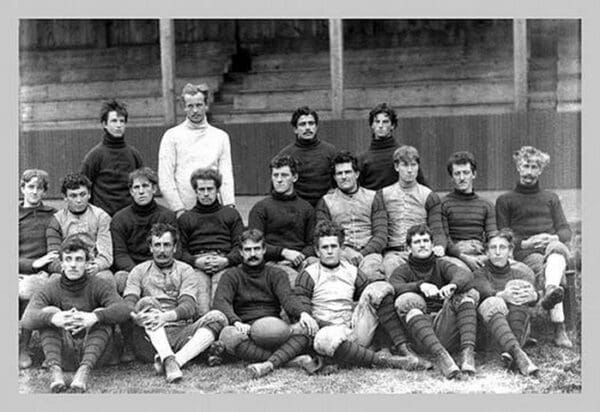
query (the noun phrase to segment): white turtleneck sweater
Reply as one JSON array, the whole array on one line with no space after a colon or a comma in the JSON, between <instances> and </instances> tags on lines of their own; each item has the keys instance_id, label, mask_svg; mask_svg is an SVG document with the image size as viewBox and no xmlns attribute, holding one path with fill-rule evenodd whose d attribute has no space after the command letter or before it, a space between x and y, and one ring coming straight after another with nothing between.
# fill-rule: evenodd
<instances>
[{"instance_id":1,"label":"white turtleneck sweater","mask_svg":"<svg viewBox=\"0 0 600 412\"><path fill-rule=\"evenodd\" d=\"M225 205L234 204L234 184L229 135L224 131L210 125L205 119L203 123L197 125L186 119L184 122L166 131L160 143L158 169L160 189L172 210L190 209L196 204L196 195L190 183L190 176L197 168L208 168L216 170L223 176L222 185L220 189L221 203Z\"/></svg>"}]
</instances>

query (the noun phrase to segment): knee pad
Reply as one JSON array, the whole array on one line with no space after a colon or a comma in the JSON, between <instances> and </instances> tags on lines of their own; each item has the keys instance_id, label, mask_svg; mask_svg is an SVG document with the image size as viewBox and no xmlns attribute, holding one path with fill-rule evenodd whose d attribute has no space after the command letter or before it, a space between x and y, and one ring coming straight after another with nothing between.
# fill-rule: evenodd
<instances>
[{"instance_id":1,"label":"knee pad","mask_svg":"<svg viewBox=\"0 0 600 412\"><path fill-rule=\"evenodd\" d=\"M401 295L395 300L394 305L396 311L401 318L408 314L409 311L413 309L417 309L424 313L426 310L426 303L423 297L416 293L412 292L408 292Z\"/></svg>"},{"instance_id":2,"label":"knee pad","mask_svg":"<svg viewBox=\"0 0 600 412\"><path fill-rule=\"evenodd\" d=\"M374 307L378 307L381 302L386 296L394 293L394 289L392 285L385 281L377 281L368 285L363 291L361 297L364 296L369 297L369 303L373 305Z\"/></svg>"},{"instance_id":3,"label":"knee pad","mask_svg":"<svg viewBox=\"0 0 600 412\"><path fill-rule=\"evenodd\" d=\"M486 299L479 305L478 312L483 317L484 322L488 322L494 314L498 313L502 314L506 316L509 311L507 306L504 300L499 297L493 296Z\"/></svg>"},{"instance_id":4,"label":"knee pad","mask_svg":"<svg viewBox=\"0 0 600 412\"><path fill-rule=\"evenodd\" d=\"M322 355L332 357L336 350L343 341L347 340L348 333L349 329L345 326L338 325L334 326L327 326L319 330L315 336L313 346L316 352Z\"/></svg>"},{"instance_id":5,"label":"knee pad","mask_svg":"<svg viewBox=\"0 0 600 412\"><path fill-rule=\"evenodd\" d=\"M217 310L212 310L203 315L199 320L201 328L202 327L208 328L214 333L215 337L218 337L223 328L228 325L228 320L226 316L221 312Z\"/></svg>"},{"instance_id":6,"label":"knee pad","mask_svg":"<svg viewBox=\"0 0 600 412\"><path fill-rule=\"evenodd\" d=\"M235 348L242 342L249 339L249 335L241 333L233 326L225 326L222 330L219 336L219 340L223 342L226 350L230 355L235 355Z\"/></svg>"},{"instance_id":7,"label":"knee pad","mask_svg":"<svg viewBox=\"0 0 600 412\"><path fill-rule=\"evenodd\" d=\"M559 254L564 257L567 263L570 257L570 251L566 245L559 241L550 242L546 247L544 257L547 262L548 257L553 254Z\"/></svg>"},{"instance_id":8,"label":"knee pad","mask_svg":"<svg viewBox=\"0 0 600 412\"><path fill-rule=\"evenodd\" d=\"M462 303L469 302L473 303L476 307L479 304L480 294L474 287L462 293L452 295L451 301L452 305L458 308Z\"/></svg>"}]
</instances>

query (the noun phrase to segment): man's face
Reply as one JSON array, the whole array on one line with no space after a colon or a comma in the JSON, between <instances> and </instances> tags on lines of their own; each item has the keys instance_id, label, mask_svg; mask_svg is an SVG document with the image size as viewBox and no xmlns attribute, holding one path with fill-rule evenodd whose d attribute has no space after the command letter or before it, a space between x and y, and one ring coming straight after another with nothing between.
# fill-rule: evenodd
<instances>
[{"instance_id":1,"label":"man's face","mask_svg":"<svg viewBox=\"0 0 600 412\"><path fill-rule=\"evenodd\" d=\"M86 254L84 250L78 250L70 252L66 252L62 254L61 262L61 266L62 270L66 277L70 280L75 280L79 279L85 275L87 261Z\"/></svg>"},{"instance_id":2,"label":"man's face","mask_svg":"<svg viewBox=\"0 0 600 412\"><path fill-rule=\"evenodd\" d=\"M473 182L476 177L476 172L472 172L470 163L465 164L452 164L452 178L455 189L461 192L466 193L473 193Z\"/></svg>"},{"instance_id":3,"label":"man's face","mask_svg":"<svg viewBox=\"0 0 600 412\"><path fill-rule=\"evenodd\" d=\"M36 206L40 204L45 193L43 186L39 182L38 177L34 177L28 181L21 186L21 192L24 198L24 206L28 207L31 206Z\"/></svg>"},{"instance_id":4,"label":"man's face","mask_svg":"<svg viewBox=\"0 0 600 412\"><path fill-rule=\"evenodd\" d=\"M196 93L198 94L190 95L186 94L183 96L184 104L184 110L188 119L194 123L201 123L204 121L206 113L208 110L208 106L205 101L205 97L203 93Z\"/></svg>"},{"instance_id":5,"label":"man's face","mask_svg":"<svg viewBox=\"0 0 600 412\"><path fill-rule=\"evenodd\" d=\"M380 113L375 116L371 125L371 128L376 139L381 139L387 137L391 135L394 128L391 121L390 117L385 113Z\"/></svg>"},{"instance_id":6,"label":"man's face","mask_svg":"<svg viewBox=\"0 0 600 412\"><path fill-rule=\"evenodd\" d=\"M90 194L86 186L81 186L76 189L66 189L65 202L66 200L68 210L75 213L79 213L85 211L88 206Z\"/></svg>"},{"instance_id":7,"label":"man's face","mask_svg":"<svg viewBox=\"0 0 600 412\"><path fill-rule=\"evenodd\" d=\"M304 115L300 116L294 129L294 133L296 134L297 138L302 139L308 140L313 139L316 135L318 128L318 126L313 115Z\"/></svg>"},{"instance_id":8,"label":"man's face","mask_svg":"<svg viewBox=\"0 0 600 412\"><path fill-rule=\"evenodd\" d=\"M340 261L341 250L339 241L337 236L325 236L318 239L318 247L315 254L319 257L321 263L326 266L337 266Z\"/></svg>"},{"instance_id":9,"label":"man's face","mask_svg":"<svg viewBox=\"0 0 600 412\"><path fill-rule=\"evenodd\" d=\"M358 182L359 172L353 170L352 163L348 162L349 163L341 163L335 165L335 169L334 178L339 189L346 193L352 193L356 191L358 187Z\"/></svg>"},{"instance_id":10,"label":"man's face","mask_svg":"<svg viewBox=\"0 0 600 412\"><path fill-rule=\"evenodd\" d=\"M292 174L289 166L284 166L280 168L273 168L271 172L271 179L275 192L279 194L284 194L288 195L293 193L294 188L294 184L298 178L298 174Z\"/></svg>"},{"instance_id":11,"label":"man's face","mask_svg":"<svg viewBox=\"0 0 600 412\"><path fill-rule=\"evenodd\" d=\"M406 161L401 159L394 164L395 169L398 173L400 182L406 184L414 183L416 180L419 168L419 163L415 160Z\"/></svg>"},{"instance_id":12,"label":"man's face","mask_svg":"<svg viewBox=\"0 0 600 412\"><path fill-rule=\"evenodd\" d=\"M520 176L520 183L525 186L532 186L537 183L542 172L538 162L534 160L524 160L519 162L517 169Z\"/></svg>"},{"instance_id":13,"label":"man's face","mask_svg":"<svg viewBox=\"0 0 600 412\"><path fill-rule=\"evenodd\" d=\"M217 195L217 190L215 182L211 179L207 180L201 179L197 179L196 195L198 200L201 205L207 206L211 205L216 201Z\"/></svg>"},{"instance_id":14,"label":"man's face","mask_svg":"<svg viewBox=\"0 0 600 412\"><path fill-rule=\"evenodd\" d=\"M142 177L140 178L135 178L130 189L130 193L134 201L137 205L142 206L148 205L152 201L157 189L156 190L156 185L152 184L147 178Z\"/></svg>"},{"instance_id":15,"label":"man's face","mask_svg":"<svg viewBox=\"0 0 600 412\"><path fill-rule=\"evenodd\" d=\"M151 243L149 247L151 254L152 252L153 259L157 266L162 267L170 266L174 259L174 255L176 248L171 232L165 232L161 237L156 236L152 236Z\"/></svg>"},{"instance_id":16,"label":"man's face","mask_svg":"<svg viewBox=\"0 0 600 412\"><path fill-rule=\"evenodd\" d=\"M107 120L102 122L103 126L108 133L114 137L121 137L124 135L126 126L126 121L124 116L119 114L115 111L110 111L107 116Z\"/></svg>"},{"instance_id":17,"label":"man's face","mask_svg":"<svg viewBox=\"0 0 600 412\"><path fill-rule=\"evenodd\" d=\"M414 257L422 259L428 258L432 253L432 242L431 238L429 234L425 233L426 234L417 234L413 235L410 246L411 253Z\"/></svg>"},{"instance_id":18,"label":"man's face","mask_svg":"<svg viewBox=\"0 0 600 412\"><path fill-rule=\"evenodd\" d=\"M253 267L260 265L263 262L266 249L263 241L257 242L248 239L242 243L241 248L241 253L243 260L244 264Z\"/></svg>"},{"instance_id":19,"label":"man's face","mask_svg":"<svg viewBox=\"0 0 600 412\"><path fill-rule=\"evenodd\" d=\"M509 257L511 252L511 248L509 242L505 238L501 237L494 237L488 242L487 251L487 255L490 261L494 266L499 267L504 267L508 262Z\"/></svg>"}]
</instances>

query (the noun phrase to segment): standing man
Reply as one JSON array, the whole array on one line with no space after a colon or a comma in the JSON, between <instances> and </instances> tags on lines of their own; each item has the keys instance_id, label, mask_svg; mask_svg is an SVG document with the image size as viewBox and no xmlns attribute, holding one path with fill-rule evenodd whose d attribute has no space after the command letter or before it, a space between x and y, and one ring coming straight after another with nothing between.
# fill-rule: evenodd
<instances>
[{"instance_id":1,"label":"standing man","mask_svg":"<svg viewBox=\"0 0 600 412\"><path fill-rule=\"evenodd\" d=\"M394 166L399 178L398 182L382 189L382 195L385 207L388 214L388 237L387 248L384 252L384 271L388 279L396 268L407 261L409 253L406 242L407 233L409 228L415 225L424 224L428 225L433 235L433 251L436 256L445 256L446 240L443 230L441 215L441 203L438 195L429 188L417 182L417 175L420 168L420 157L416 148L406 145L398 148L393 154Z\"/></svg>"},{"instance_id":2,"label":"standing man","mask_svg":"<svg viewBox=\"0 0 600 412\"><path fill-rule=\"evenodd\" d=\"M290 277L290 283L293 284L298 273L307 258L314 255L312 240L315 223L315 212L312 206L305 200L299 197L295 190L295 183L298 179L298 166L296 160L288 155L276 156L270 163L272 189L270 195L253 206L249 213L249 222L248 227L257 229L264 233L266 244L266 252L265 259L280 262L282 267Z\"/></svg>"},{"instance_id":3,"label":"standing man","mask_svg":"<svg viewBox=\"0 0 600 412\"><path fill-rule=\"evenodd\" d=\"M435 363L443 374L449 379L455 378L460 371L470 375L475 373L474 347L476 343L477 307L479 300L479 293L469 285L474 276L471 272L447 261L436 257L432 250L432 233L424 223L410 227L405 238L410 251L408 262L399 266L394 272L389 280L395 291L395 307L399 316L407 326L408 330L420 350L435 356ZM460 347L461 353L460 370L448 352Z\"/></svg>"},{"instance_id":4,"label":"standing man","mask_svg":"<svg viewBox=\"0 0 600 412\"><path fill-rule=\"evenodd\" d=\"M137 149L126 144L124 137L128 115L125 105L115 100L103 102L100 115L100 120L104 131L104 135L101 141L84 156L82 167L82 173L88 177L92 183L90 203L101 208L111 216L124 207L131 204L127 183L128 173L143 166L143 161L141 155Z\"/></svg>"},{"instance_id":5,"label":"standing man","mask_svg":"<svg viewBox=\"0 0 600 412\"><path fill-rule=\"evenodd\" d=\"M243 231L243 224L241 216L236 209L222 206L217 197L222 182L220 174L212 169L198 169L192 173L189 183L197 195L197 202L195 207L179 216L178 222L181 233L182 247L182 260L196 269L200 282L198 300L199 310L201 315L208 312L219 280L225 268L238 265L242 260L239 251L239 237Z\"/></svg>"},{"instance_id":6,"label":"standing man","mask_svg":"<svg viewBox=\"0 0 600 412\"><path fill-rule=\"evenodd\" d=\"M385 103L381 103L372 109L369 113L368 121L372 132L372 137L369 149L358 156L358 162L360 170L359 184L367 189L377 191L398 181L398 174L394 167L393 154L398 147L400 146L393 136L393 132L398 124L398 118L394 109ZM417 176L418 183L426 185L421 169L419 169Z\"/></svg>"},{"instance_id":7,"label":"standing man","mask_svg":"<svg viewBox=\"0 0 600 412\"><path fill-rule=\"evenodd\" d=\"M565 330L563 304L564 288L560 285L565 283L564 275L570 254L566 243L570 241L572 233L563 211L559 197L553 192L540 189L539 178L550 159L549 155L532 146L523 146L513 156L519 175L519 181L515 189L498 197L496 207L498 228L511 228L515 235L514 258L526 264L535 272L537 288L543 288L544 292L541 304L544 309L550 311L550 318L554 326L554 344L571 349L572 343Z\"/></svg>"},{"instance_id":8,"label":"standing man","mask_svg":"<svg viewBox=\"0 0 600 412\"><path fill-rule=\"evenodd\" d=\"M381 254L387 242L388 226L387 213L384 206L381 192L366 189L359 185L360 173L358 169L357 159L349 152L339 152L332 161L332 174L337 186L334 191L325 195L319 202L316 209L317 221L333 221L344 229L344 242L342 250L342 257L365 273L369 280L385 280L382 263L383 259Z\"/></svg>"},{"instance_id":9,"label":"standing man","mask_svg":"<svg viewBox=\"0 0 600 412\"><path fill-rule=\"evenodd\" d=\"M135 325L133 332L133 347L137 356L147 362L154 360L154 367L157 373L165 373L167 382L172 383L180 380L183 376L180 368L208 348L228 322L225 316L217 311L210 311L195 321L197 310L198 280L192 267L185 263L174 259L174 254L178 244L178 235L175 227L164 223L156 223L152 227L147 240L153 258L136 266L130 273L124 293L124 299L131 311L131 317Z\"/></svg>"},{"instance_id":10,"label":"standing man","mask_svg":"<svg viewBox=\"0 0 600 412\"><path fill-rule=\"evenodd\" d=\"M298 173L298 179L294 186L298 196L310 203L314 207L318 201L331 188L330 167L330 162L336 151L334 146L329 143L320 140L317 136L319 118L317 112L306 106L298 108L292 115L291 122L296 138L295 142L282 149L277 156L288 155L292 156L299 162Z\"/></svg>"},{"instance_id":11,"label":"standing man","mask_svg":"<svg viewBox=\"0 0 600 412\"><path fill-rule=\"evenodd\" d=\"M77 370L69 388L75 392L85 392L90 372L94 367L109 363L114 357L113 325L128 319L128 307L118 295L113 286L97 276L90 276L86 266L90 259L89 247L79 236L73 236L66 239L60 248L61 276L52 279L39 291L34 295L23 316L23 326L31 330L39 330L42 348L51 376L50 391L61 392L67 389L62 370Z\"/></svg>"},{"instance_id":12,"label":"standing man","mask_svg":"<svg viewBox=\"0 0 600 412\"><path fill-rule=\"evenodd\" d=\"M219 192L222 205L233 206L235 202L234 195L234 183L229 135L222 130L214 127L207 122L206 115L209 108L208 103L209 89L203 85L193 85L188 83L183 88L181 97L186 117L184 122L166 131L160 143L158 172L161 191L171 209L176 212L178 218L186 210L192 209L196 202L196 194L189 185L189 178L192 172L200 168L216 170L222 177L222 185Z\"/></svg>"}]
</instances>

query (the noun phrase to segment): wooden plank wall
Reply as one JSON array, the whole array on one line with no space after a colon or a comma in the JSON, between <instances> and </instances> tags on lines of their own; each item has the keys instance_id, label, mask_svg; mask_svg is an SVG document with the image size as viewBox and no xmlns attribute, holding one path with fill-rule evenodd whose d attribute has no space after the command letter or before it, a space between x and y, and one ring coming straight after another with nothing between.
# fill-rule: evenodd
<instances>
[{"instance_id":1,"label":"wooden plank wall","mask_svg":"<svg viewBox=\"0 0 600 412\"><path fill-rule=\"evenodd\" d=\"M400 142L416 146L420 151L425 175L434 190L447 190L450 184L445 169L446 158L455 150L471 150L480 164L476 185L479 190L499 190L511 188L517 179L510 154L522 145L531 144L551 154L551 163L543 177L543 185L549 188L564 189L581 187L581 113L557 113L553 111L537 111L521 114L485 115L399 119L399 127L395 134ZM219 125L231 135L236 194L254 195L267 193L269 185L268 161L283 147L293 141L294 135L288 122L273 123L233 124ZM65 173L79 169L82 157L100 140L101 130L47 131L22 132L19 141L19 171L29 168L43 168L51 174L49 197L60 197L59 180ZM370 132L366 120L338 120L321 122L319 135L340 149L350 150L356 153L364 150L369 146ZM127 141L139 149L150 167L156 168L159 143L165 127L132 128L127 129Z\"/></svg>"}]
</instances>

